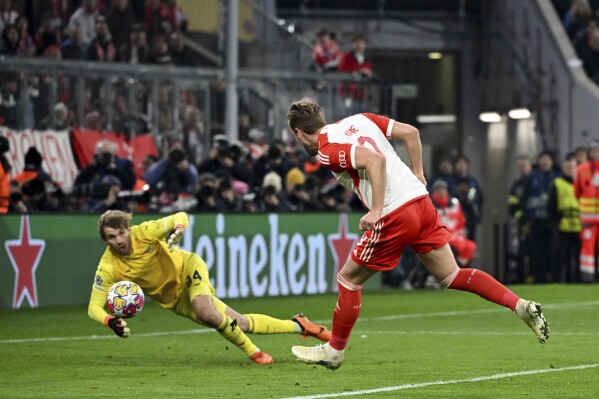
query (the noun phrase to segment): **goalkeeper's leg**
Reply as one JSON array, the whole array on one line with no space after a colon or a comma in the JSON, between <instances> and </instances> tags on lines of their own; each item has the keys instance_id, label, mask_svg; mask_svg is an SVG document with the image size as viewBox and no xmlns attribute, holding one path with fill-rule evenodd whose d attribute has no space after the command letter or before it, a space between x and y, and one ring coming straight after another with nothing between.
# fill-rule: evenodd
<instances>
[{"instance_id":1,"label":"goalkeeper's leg","mask_svg":"<svg viewBox=\"0 0 599 399\"><path fill-rule=\"evenodd\" d=\"M224 304L212 295L201 295L193 298L192 305L198 322L209 327L215 328L224 338L245 352L250 359L261 364L269 364L273 362L272 357L259 349L247 336L240 325L238 319L230 317L222 306ZM247 324L245 317L243 323Z\"/></svg>"}]
</instances>

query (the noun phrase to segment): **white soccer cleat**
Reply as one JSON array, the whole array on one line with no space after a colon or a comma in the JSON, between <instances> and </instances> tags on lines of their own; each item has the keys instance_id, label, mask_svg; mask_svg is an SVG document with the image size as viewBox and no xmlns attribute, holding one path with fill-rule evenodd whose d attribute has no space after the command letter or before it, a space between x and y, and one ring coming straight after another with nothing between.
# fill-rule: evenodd
<instances>
[{"instance_id":1,"label":"white soccer cleat","mask_svg":"<svg viewBox=\"0 0 599 399\"><path fill-rule=\"evenodd\" d=\"M546 320L542 312L542 308L540 304L532 301L528 301L520 299L517 304L515 312L533 331L541 344L545 343L549 336L550 331L548 322Z\"/></svg>"},{"instance_id":2,"label":"white soccer cleat","mask_svg":"<svg viewBox=\"0 0 599 399\"><path fill-rule=\"evenodd\" d=\"M344 359L344 355L343 351L337 351L330 347L329 343L325 343L314 347L293 346L291 350L294 356L299 360L305 363L312 364L318 364L329 369L334 370L340 367Z\"/></svg>"}]
</instances>

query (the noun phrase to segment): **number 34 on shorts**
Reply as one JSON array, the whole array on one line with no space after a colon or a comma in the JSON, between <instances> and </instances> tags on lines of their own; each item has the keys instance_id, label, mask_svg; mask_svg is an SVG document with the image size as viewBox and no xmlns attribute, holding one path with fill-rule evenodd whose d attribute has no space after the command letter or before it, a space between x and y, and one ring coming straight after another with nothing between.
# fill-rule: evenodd
<instances>
[{"instance_id":1,"label":"number 34 on shorts","mask_svg":"<svg viewBox=\"0 0 599 399\"><path fill-rule=\"evenodd\" d=\"M196 285L200 283L202 280L202 278L198 270L194 270L193 274L190 276L191 275L187 275L185 280L186 282L186 286L189 288L191 285L193 280L198 280L194 282L196 283Z\"/></svg>"}]
</instances>

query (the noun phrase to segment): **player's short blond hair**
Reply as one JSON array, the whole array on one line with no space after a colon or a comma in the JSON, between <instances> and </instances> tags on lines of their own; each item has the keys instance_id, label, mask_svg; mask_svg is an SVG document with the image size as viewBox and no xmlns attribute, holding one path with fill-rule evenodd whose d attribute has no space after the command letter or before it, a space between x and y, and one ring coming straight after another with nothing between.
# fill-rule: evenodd
<instances>
[{"instance_id":1,"label":"player's short blond hair","mask_svg":"<svg viewBox=\"0 0 599 399\"><path fill-rule=\"evenodd\" d=\"M130 222L132 218L132 214L118 210L108 210L101 215L97 223L97 228L101 236L102 240L106 240L106 236L104 231L104 227L108 227L116 229L123 228L129 228Z\"/></svg>"},{"instance_id":2,"label":"player's short blond hair","mask_svg":"<svg viewBox=\"0 0 599 399\"><path fill-rule=\"evenodd\" d=\"M293 103L292 104L287 115L287 121L292 131L299 129L306 133L310 134L314 133L327 124L326 123L319 105L309 100L300 100Z\"/></svg>"}]
</instances>

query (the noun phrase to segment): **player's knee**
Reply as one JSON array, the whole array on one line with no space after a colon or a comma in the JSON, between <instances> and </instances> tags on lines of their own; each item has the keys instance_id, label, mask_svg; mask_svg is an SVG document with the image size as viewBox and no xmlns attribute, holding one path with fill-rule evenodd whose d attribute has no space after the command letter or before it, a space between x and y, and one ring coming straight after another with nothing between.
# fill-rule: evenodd
<instances>
[{"instance_id":1,"label":"player's knee","mask_svg":"<svg viewBox=\"0 0 599 399\"><path fill-rule=\"evenodd\" d=\"M203 311L199 309L196 309L196 317L200 323L213 328L218 328L222 322L223 318L223 315L214 309L206 309Z\"/></svg>"},{"instance_id":2,"label":"player's knee","mask_svg":"<svg viewBox=\"0 0 599 399\"><path fill-rule=\"evenodd\" d=\"M361 284L357 284L351 281L351 278L343 273L343 270L342 270L338 272L337 276L337 280L338 284L342 286L351 291L356 291L361 289L362 285Z\"/></svg>"}]
</instances>

